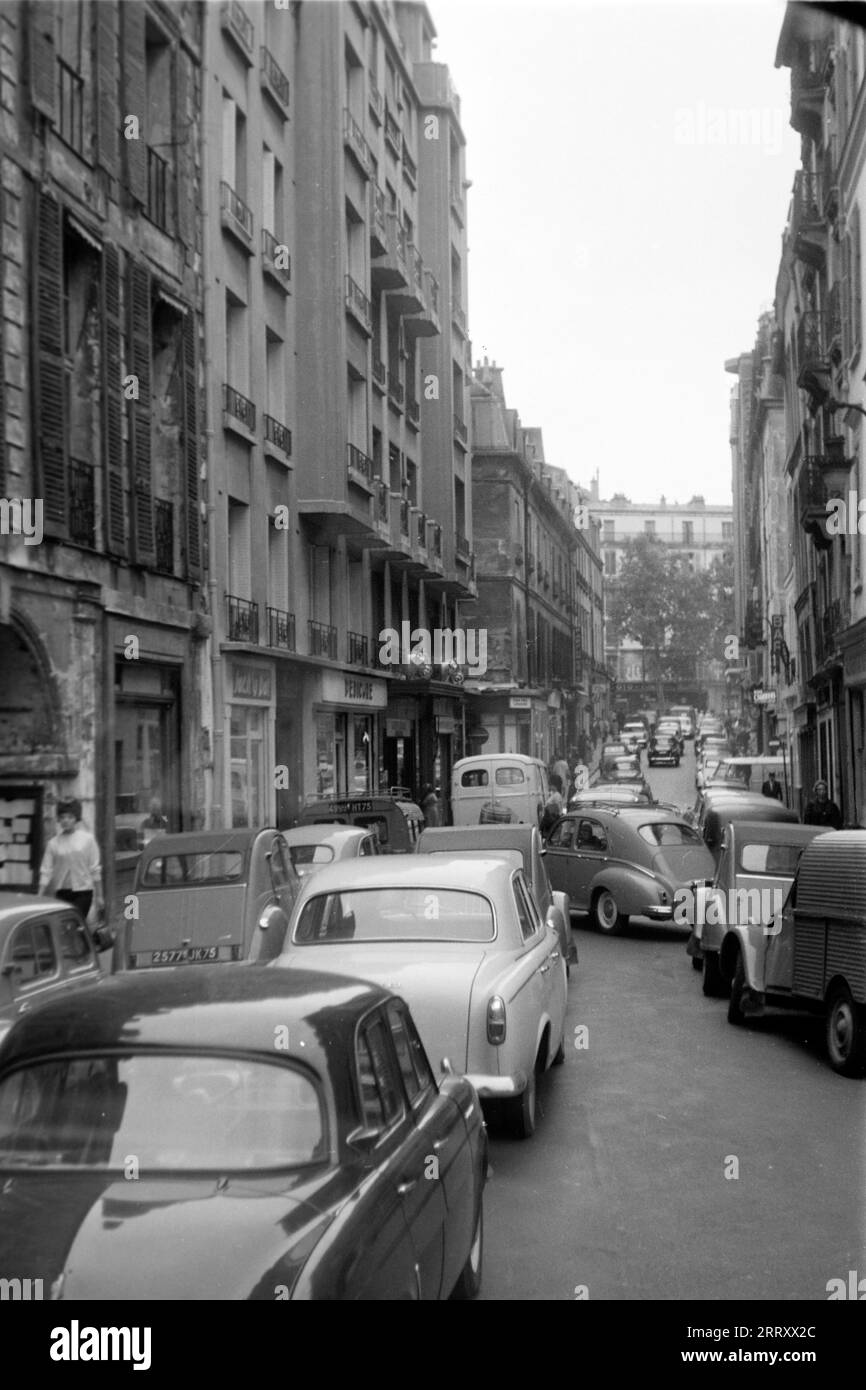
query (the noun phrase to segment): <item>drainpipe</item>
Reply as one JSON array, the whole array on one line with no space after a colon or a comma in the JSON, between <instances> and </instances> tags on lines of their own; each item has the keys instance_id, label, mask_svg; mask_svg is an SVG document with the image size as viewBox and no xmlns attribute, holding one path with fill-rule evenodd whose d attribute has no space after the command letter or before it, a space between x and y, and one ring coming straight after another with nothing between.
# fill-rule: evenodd
<instances>
[{"instance_id":1,"label":"drainpipe","mask_svg":"<svg viewBox=\"0 0 866 1390\"><path fill-rule=\"evenodd\" d=\"M219 599L216 572L216 511L213 442L215 432L211 423L217 416L213 395L214 386L210 348L212 337L208 316L210 257L208 191L211 187L210 153L211 149L206 114L208 107L207 98L203 97L202 106L201 149L202 291L202 308L204 351L202 362L206 385L206 414L204 434L207 444L204 473L207 490L206 516L208 547L207 593L211 621L210 648L211 678L211 767L210 776L211 792L210 805L205 818L209 826L215 826L215 814L218 806L221 822L226 810L226 734L224 725L223 662L219 640L220 625L217 620ZM210 75L206 43L202 65L202 89ZM221 759L217 755L217 715L218 701L220 713ZM223 774L221 787L217 781L217 771L221 764Z\"/></svg>"}]
</instances>

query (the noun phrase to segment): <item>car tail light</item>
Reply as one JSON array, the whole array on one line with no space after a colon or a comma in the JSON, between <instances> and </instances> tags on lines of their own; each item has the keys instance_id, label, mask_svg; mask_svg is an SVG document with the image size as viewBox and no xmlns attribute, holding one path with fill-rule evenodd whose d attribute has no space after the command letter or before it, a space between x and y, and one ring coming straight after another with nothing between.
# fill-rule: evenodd
<instances>
[{"instance_id":1,"label":"car tail light","mask_svg":"<svg viewBox=\"0 0 866 1390\"><path fill-rule=\"evenodd\" d=\"M506 1008L503 1000L499 995L490 998L487 1010L487 1036L489 1044L500 1045L506 1040Z\"/></svg>"}]
</instances>

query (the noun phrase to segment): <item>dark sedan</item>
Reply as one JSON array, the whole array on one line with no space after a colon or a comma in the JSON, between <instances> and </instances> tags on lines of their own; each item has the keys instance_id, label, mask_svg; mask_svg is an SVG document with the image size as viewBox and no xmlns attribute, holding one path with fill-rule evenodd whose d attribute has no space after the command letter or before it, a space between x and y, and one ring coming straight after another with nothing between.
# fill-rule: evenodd
<instances>
[{"instance_id":1,"label":"dark sedan","mask_svg":"<svg viewBox=\"0 0 866 1390\"><path fill-rule=\"evenodd\" d=\"M648 766L655 766L662 762L678 768L681 758L681 750L679 741L674 733L656 733L650 742L648 752Z\"/></svg>"},{"instance_id":2,"label":"dark sedan","mask_svg":"<svg viewBox=\"0 0 866 1390\"><path fill-rule=\"evenodd\" d=\"M91 984L102 975L97 953L111 946L111 934L107 926L89 930L75 907L61 900L11 892L0 892L0 1037L17 1017L43 1002Z\"/></svg>"},{"instance_id":3,"label":"dark sedan","mask_svg":"<svg viewBox=\"0 0 866 1390\"><path fill-rule=\"evenodd\" d=\"M448 1074L437 1084L405 1001L378 986L335 974L226 964L115 976L67 1001L57 1000L17 1022L0 1047L0 1279L40 1279L55 1299L280 1300L433 1299L476 1295L480 1287L483 1237L482 1195L487 1169L487 1138L476 1093L467 1080Z\"/></svg>"}]
</instances>

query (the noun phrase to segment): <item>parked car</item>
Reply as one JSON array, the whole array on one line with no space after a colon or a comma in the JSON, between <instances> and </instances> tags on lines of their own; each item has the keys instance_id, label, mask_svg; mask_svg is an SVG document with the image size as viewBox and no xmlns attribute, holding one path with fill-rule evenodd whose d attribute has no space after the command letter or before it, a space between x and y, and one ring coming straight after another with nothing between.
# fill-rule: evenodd
<instances>
[{"instance_id":1,"label":"parked car","mask_svg":"<svg viewBox=\"0 0 866 1390\"><path fill-rule=\"evenodd\" d=\"M648 765L652 767L664 763L672 766L679 767L681 756L680 744L675 734L662 732L654 735L650 743L648 751Z\"/></svg>"},{"instance_id":2,"label":"parked car","mask_svg":"<svg viewBox=\"0 0 866 1390\"><path fill-rule=\"evenodd\" d=\"M650 787L642 770L638 756L620 756L608 761L605 767L605 777L609 782L630 785L635 785L645 792L650 793Z\"/></svg>"},{"instance_id":3,"label":"parked car","mask_svg":"<svg viewBox=\"0 0 866 1390\"><path fill-rule=\"evenodd\" d=\"M501 858L421 854L408 859L367 861L324 867L303 886L279 965L355 974L375 980L408 1000L429 1056L450 1058L456 1070L469 1076L490 1115L501 1114L515 1135L528 1138L536 1127L536 1075L563 1061L567 979L559 937L553 924L544 922L523 871Z\"/></svg>"},{"instance_id":4,"label":"parked car","mask_svg":"<svg viewBox=\"0 0 866 1390\"><path fill-rule=\"evenodd\" d=\"M771 822L800 823L797 814L774 799L756 793L725 786L707 788L699 795L695 810L689 816L711 853L716 864L720 855L724 832L728 823L733 820L742 820Z\"/></svg>"},{"instance_id":5,"label":"parked car","mask_svg":"<svg viewBox=\"0 0 866 1390\"><path fill-rule=\"evenodd\" d=\"M282 832L294 868L300 880L314 872L324 864L340 860L380 854L378 835L362 828L326 825L311 825Z\"/></svg>"},{"instance_id":6,"label":"parked car","mask_svg":"<svg viewBox=\"0 0 866 1390\"><path fill-rule=\"evenodd\" d=\"M569 810L594 806L649 805L655 804L651 791L633 782L619 782L598 783L582 792L577 793L569 800Z\"/></svg>"},{"instance_id":7,"label":"parked car","mask_svg":"<svg viewBox=\"0 0 866 1390\"><path fill-rule=\"evenodd\" d=\"M719 861L711 884L696 887L694 898L694 926L687 947L693 966L703 971L703 993L710 998L722 995L728 991L719 969L719 951L728 924L752 922L767 926L790 889L802 849L821 832L821 827L797 825L778 821L755 821L731 819L724 830Z\"/></svg>"},{"instance_id":8,"label":"parked car","mask_svg":"<svg viewBox=\"0 0 866 1390\"><path fill-rule=\"evenodd\" d=\"M372 984L329 974L224 965L116 976L89 991L57 1000L17 1023L0 1047L0 1269L5 1277L38 1278L59 1300L281 1300L430 1299L477 1294L481 1282L487 1142L477 1097L469 1083L450 1074L437 1083L405 1001ZM430 1155L436 1155L438 1181L428 1181Z\"/></svg>"},{"instance_id":9,"label":"parked car","mask_svg":"<svg viewBox=\"0 0 866 1390\"><path fill-rule=\"evenodd\" d=\"M627 928L631 915L648 917L655 922L672 920L675 890L711 876L715 865L696 831L679 814L650 807L624 807L566 814L554 827L547 841L547 868L552 885L568 895L572 911L589 913L597 929L611 936Z\"/></svg>"},{"instance_id":10,"label":"parked car","mask_svg":"<svg viewBox=\"0 0 866 1390\"><path fill-rule=\"evenodd\" d=\"M475 827L428 828L423 831L417 847L418 853L440 853L469 852L481 855L507 850L516 850L527 881L533 893L542 918L553 923L557 931L567 968L578 961L577 948L572 938L568 901L564 894L552 890L545 864L545 852L539 830L531 825L487 825Z\"/></svg>"},{"instance_id":11,"label":"parked car","mask_svg":"<svg viewBox=\"0 0 866 1390\"><path fill-rule=\"evenodd\" d=\"M641 749L646 748L648 744L648 731L643 721L637 720L629 720L624 725L621 732L624 740L628 738Z\"/></svg>"},{"instance_id":12,"label":"parked car","mask_svg":"<svg viewBox=\"0 0 866 1390\"><path fill-rule=\"evenodd\" d=\"M807 1010L825 1015L826 1045L831 1066L839 1073L853 1077L866 1070L866 830L821 832L803 848L786 902L769 927L759 924L729 927L720 945L719 966L723 980L731 985L727 1019L735 1026L763 1013L768 1006Z\"/></svg>"},{"instance_id":13,"label":"parked car","mask_svg":"<svg viewBox=\"0 0 866 1390\"><path fill-rule=\"evenodd\" d=\"M679 719L684 737L688 739L693 738L696 732L696 712L693 706L687 705L671 705L665 714Z\"/></svg>"},{"instance_id":14,"label":"parked car","mask_svg":"<svg viewBox=\"0 0 866 1390\"><path fill-rule=\"evenodd\" d=\"M196 963L269 960L279 954L300 885L283 835L274 828L188 832L155 838L143 849L135 875L131 919L125 916L115 941L114 970Z\"/></svg>"},{"instance_id":15,"label":"parked car","mask_svg":"<svg viewBox=\"0 0 866 1390\"><path fill-rule=\"evenodd\" d=\"M454 764L452 774L452 817L455 826L474 825L488 823L524 823L539 826L549 793L548 771L543 761L520 754L491 754L462 758Z\"/></svg>"},{"instance_id":16,"label":"parked car","mask_svg":"<svg viewBox=\"0 0 866 1390\"><path fill-rule=\"evenodd\" d=\"M356 826L374 832L378 839L380 852L384 854L412 853L424 824L424 816L419 806L406 795L401 796L382 796L344 797L312 802L304 806L298 818L299 825L323 824Z\"/></svg>"},{"instance_id":17,"label":"parked car","mask_svg":"<svg viewBox=\"0 0 866 1390\"><path fill-rule=\"evenodd\" d=\"M109 927L88 928L76 908L61 900L8 891L0 891L0 1037L4 1034L15 1019L58 994L65 995L102 978L98 953L111 947L112 937Z\"/></svg>"},{"instance_id":18,"label":"parked car","mask_svg":"<svg viewBox=\"0 0 866 1390\"><path fill-rule=\"evenodd\" d=\"M673 735L678 745L681 758L685 751L685 738L682 725L678 718L662 717L658 722L654 731L655 738L664 735Z\"/></svg>"},{"instance_id":19,"label":"parked car","mask_svg":"<svg viewBox=\"0 0 866 1390\"><path fill-rule=\"evenodd\" d=\"M602 780L606 780L608 771L618 758L632 756L628 747L623 741L611 742L603 745L599 757L599 769Z\"/></svg>"}]
</instances>

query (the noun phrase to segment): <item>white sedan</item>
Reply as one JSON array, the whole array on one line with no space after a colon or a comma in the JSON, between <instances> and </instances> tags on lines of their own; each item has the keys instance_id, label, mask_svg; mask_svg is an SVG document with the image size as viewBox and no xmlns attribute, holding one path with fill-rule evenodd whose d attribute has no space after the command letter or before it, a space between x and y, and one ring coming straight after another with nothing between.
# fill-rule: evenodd
<instances>
[{"instance_id":1,"label":"white sedan","mask_svg":"<svg viewBox=\"0 0 866 1390\"><path fill-rule=\"evenodd\" d=\"M328 824L310 824L282 832L296 873L302 879L319 870L322 866L339 860L352 859L362 856L371 856L380 854L378 838L374 833L359 827Z\"/></svg>"},{"instance_id":2,"label":"white sedan","mask_svg":"<svg viewBox=\"0 0 866 1390\"><path fill-rule=\"evenodd\" d=\"M543 921L521 868L500 858L437 855L383 858L323 867L305 883L292 915L283 952L273 964L361 976L381 984L408 1001L430 1059L469 1077L488 1111L501 1114L516 1137L527 1138L536 1128L536 1076L565 1058L566 968L556 928Z\"/></svg>"}]
</instances>

